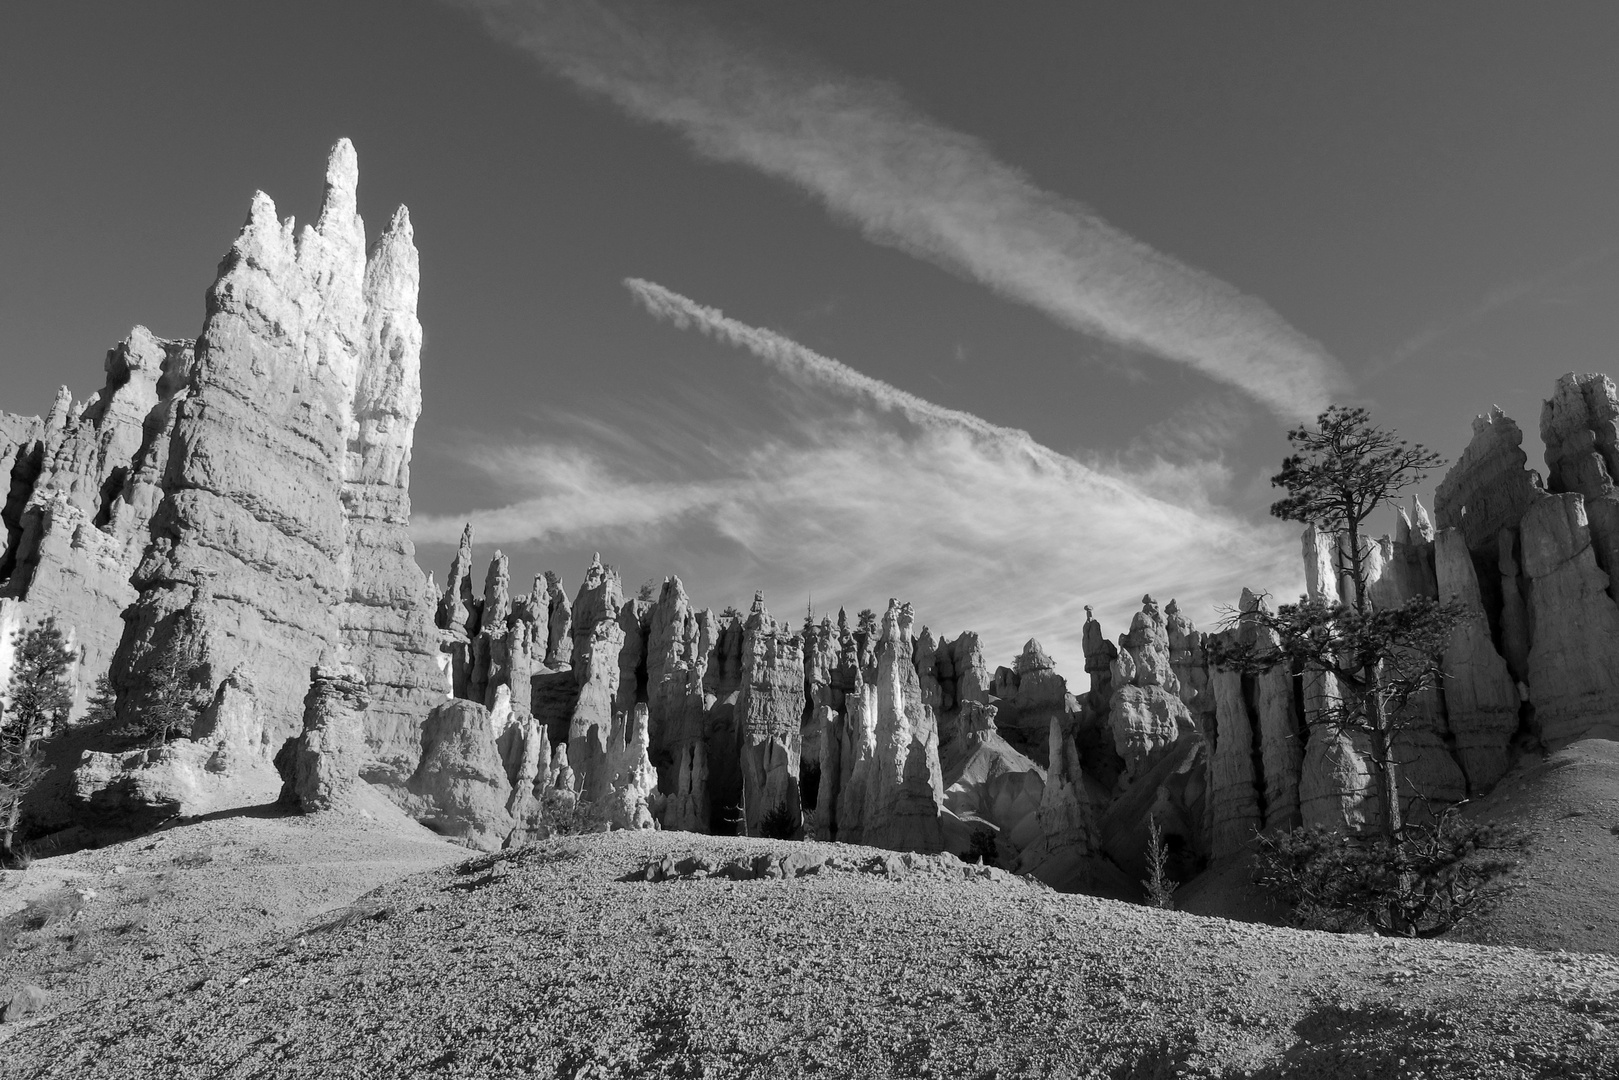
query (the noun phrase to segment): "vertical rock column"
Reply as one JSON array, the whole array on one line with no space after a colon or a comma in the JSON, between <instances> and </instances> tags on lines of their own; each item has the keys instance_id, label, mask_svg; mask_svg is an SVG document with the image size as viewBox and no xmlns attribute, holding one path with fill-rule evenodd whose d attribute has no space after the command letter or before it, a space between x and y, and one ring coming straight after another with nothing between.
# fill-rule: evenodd
<instances>
[{"instance_id":1,"label":"vertical rock column","mask_svg":"<svg viewBox=\"0 0 1619 1080\"><path fill-rule=\"evenodd\" d=\"M712 645L713 619L707 612L694 613L679 578L671 577L664 582L658 599L648 616L646 667L650 736L650 758L660 777L659 788L667 794L662 822L665 828L708 833L711 813L706 745L708 700L703 689L703 677Z\"/></svg>"},{"instance_id":2,"label":"vertical rock column","mask_svg":"<svg viewBox=\"0 0 1619 1080\"><path fill-rule=\"evenodd\" d=\"M875 754L873 778L863 817L862 842L877 847L933 853L943 849L942 812L944 791L935 716L923 699L920 682L911 659L912 649L909 606L898 606L892 599L883 619L875 656L877 665Z\"/></svg>"},{"instance_id":3,"label":"vertical rock column","mask_svg":"<svg viewBox=\"0 0 1619 1080\"><path fill-rule=\"evenodd\" d=\"M738 741L748 835L758 835L767 816L783 813L796 828L801 819L799 780L802 716L805 697L802 644L796 635L788 635L765 610L761 594L756 593L751 611L742 629L741 688L736 707Z\"/></svg>"},{"instance_id":4,"label":"vertical rock column","mask_svg":"<svg viewBox=\"0 0 1619 1080\"><path fill-rule=\"evenodd\" d=\"M347 657L366 677L374 703L365 718L371 778L397 787L417 755L420 716L436 695L438 680L427 594L407 535L409 450L419 407L419 325L415 322L416 260L408 216L400 211L369 254L356 206L357 164L352 145L342 139L329 156L322 209L317 224L296 231L263 193L255 194L249 216L207 296L208 311L183 395L176 390L170 444L146 550L131 579L138 593L112 666L123 709L139 708L145 672L166 653L183 654L212 685L239 669L254 687L272 744L298 732L308 668L323 656ZM180 617L194 601L208 605L208 619Z\"/></svg>"},{"instance_id":5,"label":"vertical rock column","mask_svg":"<svg viewBox=\"0 0 1619 1080\"><path fill-rule=\"evenodd\" d=\"M608 759L614 728L613 708L618 680L618 665L624 634L617 617L623 602L617 570L602 565L598 556L594 559L574 605L572 629L572 671L580 691L572 713L567 740L569 764L574 771L583 796L594 803L603 799L611 790L613 778Z\"/></svg>"},{"instance_id":6,"label":"vertical rock column","mask_svg":"<svg viewBox=\"0 0 1619 1080\"><path fill-rule=\"evenodd\" d=\"M284 781L280 801L307 814L334 808L349 800L359 779L366 751L361 716L370 704L365 681L358 669L317 667L312 669L301 734L285 743L274 762Z\"/></svg>"},{"instance_id":7,"label":"vertical rock column","mask_svg":"<svg viewBox=\"0 0 1619 1080\"><path fill-rule=\"evenodd\" d=\"M1436 569L1441 600L1465 606L1468 615L1453 631L1441 662L1449 725L1471 794L1477 795L1489 790L1507 770L1509 744L1519 725L1520 695L1505 661L1493 646L1473 561L1459 529L1444 529L1436 535Z\"/></svg>"},{"instance_id":8,"label":"vertical rock column","mask_svg":"<svg viewBox=\"0 0 1619 1080\"><path fill-rule=\"evenodd\" d=\"M337 608L349 599L348 519L343 499L354 393L366 340L364 231L355 207L356 163L346 140L334 148L327 170L325 199L318 223L295 234L292 220L278 221L272 201L257 192L248 218L208 295L208 317L196 344L195 373L189 395L178 407L164 487L167 492L151 523L151 544L132 578L140 593L114 664L114 679L123 691L141 691L152 657L172 649L197 660L212 684L240 665L253 673L273 743L296 733L310 662L342 645ZM220 617L202 621L176 618L196 594L205 597ZM198 637L187 632L203 625L209 632Z\"/></svg>"},{"instance_id":9,"label":"vertical rock column","mask_svg":"<svg viewBox=\"0 0 1619 1080\"><path fill-rule=\"evenodd\" d=\"M1540 737L1549 750L1586 737L1619 738L1619 608L1608 594L1609 576L1598 567L1582 496L1570 493L1551 496L1536 503L1523 518L1521 538L1525 574L1530 578L1531 648L1528 657L1528 672Z\"/></svg>"},{"instance_id":10,"label":"vertical rock column","mask_svg":"<svg viewBox=\"0 0 1619 1080\"><path fill-rule=\"evenodd\" d=\"M364 715L369 758L364 774L369 781L398 791L407 782L420 754L422 722L429 711L450 692L437 666L438 638L432 619L433 600L416 560L410 533L410 467L415 425L421 411L420 354L423 334L417 315L419 261L408 211L401 206L369 252L364 272L361 356L348 419L342 500L346 525L347 589L338 613L340 638L350 660L364 678L370 703Z\"/></svg>"}]
</instances>

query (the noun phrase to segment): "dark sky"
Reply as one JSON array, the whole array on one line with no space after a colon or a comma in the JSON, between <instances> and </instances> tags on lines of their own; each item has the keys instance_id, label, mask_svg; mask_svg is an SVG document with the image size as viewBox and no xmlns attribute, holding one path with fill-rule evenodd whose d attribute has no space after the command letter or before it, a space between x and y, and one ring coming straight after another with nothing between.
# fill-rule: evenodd
<instances>
[{"instance_id":1,"label":"dark sky","mask_svg":"<svg viewBox=\"0 0 1619 1080\"><path fill-rule=\"evenodd\" d=\"M523 505L554 523L489 525L522 577L553 566L573 588L593 547L623 565L627 584L679 571L700 603L743 605L757 585L784 615L807 601L877 607L896 589L942 610L950 633L979 622L1004 652L1036 630L1072 645L1076 604L1096 603L1111 635L1141 591L1197 593L1180 547L1142 543L1146 533L1182 531L1192 547L1203 519L1221 552L1207 570L1210 591L1292 559L1294 541L1263 516L1285 423L1255 390L1087 332L860 227L800 185L693 149L688 132L638 118L486 31L472 11L431 2L55 2L0 6L0 409L38 413L63 381L82 397L99 387L100 356L138 322L167 337L196 335L205 291L257 188L302 221L316 214L326 148L346 134L360 151L362 212L374 231L399 201L410 206L422 255L425 399L414 468L424 567L444 572L451 519ZM1026 4L822 2L662 5L749 57L797 56L834 84L882 84L940 127L967 135L1039 190L1086 205L1116 230L1259 299L1348 373L1337 395L1453 458L1467 440L1470 416L1497 402L1530 431L1558 373L1619 369L1619 139L1619 4ZM1093 494L1052 512L1047 481L1005 480L946 436L760 364L743 350L650 317L622 286L624 277L645 278L932 402L1010 429L1190 512L1137 520L1135 503ZM951 467L918 480L915 471L950 453Z\"/></svg>"}]
</instances>

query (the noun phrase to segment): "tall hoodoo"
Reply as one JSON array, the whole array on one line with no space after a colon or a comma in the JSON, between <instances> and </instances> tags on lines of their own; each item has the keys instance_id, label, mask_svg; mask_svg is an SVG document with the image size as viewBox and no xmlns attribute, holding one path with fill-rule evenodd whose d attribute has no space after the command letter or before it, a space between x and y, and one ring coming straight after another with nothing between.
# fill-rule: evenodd
<instances>
[{"instance_id":1,"label":"tall hoodoo","mask_svg":"<svg viewBox=\"0 0 1619 1080\"><path fill-rule=\"evenodd\" d=\"M151 522L151 542L132 579L139 592L113 666L114 682L124 691L138 690L153 659L171 648L197 658L214 684L236 668L250 672L273 743L298 731L305 671L319 656L344 656L365 675L372 699L366 722L370 777L385 784L403 783L419 754L420 717L439 691L426 589L408 535L408 461L414 423L420 408L416 259L408 216L399 212L368 255L356 205L357 163L352 145L342 139L329 156L323 208L316 224L295 232L292 220L278 221L270 198L260 193L213 286L187 392L177 406L161 501ZM175 618L199 596L214 614L206 620Z\"/></svg>"},{"instance_id":2,"label":"tall hoodoo","mask_svg":"<svg viewBox=\"0 0 1619 1080\"><path fill-rule=\"evenodd\" d=\"M767 816L781 813L794 825L802 819L799 780L805 689L801 640L776 623L764 606L762 594L756 592L750 612L742 629L741 684L736 706L736 721L748 834L758 836Z\"/></svg>"}]
</instances>

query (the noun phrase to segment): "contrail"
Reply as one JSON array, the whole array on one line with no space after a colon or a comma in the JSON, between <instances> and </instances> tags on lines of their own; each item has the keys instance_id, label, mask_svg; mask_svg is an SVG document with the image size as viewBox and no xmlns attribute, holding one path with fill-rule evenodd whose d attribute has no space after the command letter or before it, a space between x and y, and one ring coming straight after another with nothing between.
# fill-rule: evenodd
<instances>
[{"instance_id":1,"label":"contrail","mask_svg":"<svg viewBox=\"0 0 1619 1080\"><path fill-rule=\"evenodd\" d=\"M750 166L808 191L875 243L895 247L1042 312L1065 326L1173 361L1240 389L1290 421L1315 411L1347 383L1342 370L1321 345L1297 331L1262 301L1123 234L1082 204L1039 188L973 137L941 125L910 105L888 84L853 78L758 41L732 42L688 13L606 0L445 0L477 12L494 35L524 50L579 88L606 97L632 116L676 128L706 157Z\"/></svg>"},{"instance_id":2,"label":"contrail","mask_svg":"<svg viewBox=\"0 0 1619 1080\"><path fill-rule=\"evenodd\" d=\"M1005 453L1023 455L1033 466L1070 473L1079 472L1088 484L1125 491L1125 485L1041 444L1025 431L996 425L972 413L947 408L862 373L837 360L825 356L779 334L726 317L720 309L704 306L659 284L642 279L628 278L623 283L650 314L683 329L695 328L713 338L744 349L795 381L843 392L923 427L948 427L958 429Z\"/></svg>"}]
</instances>

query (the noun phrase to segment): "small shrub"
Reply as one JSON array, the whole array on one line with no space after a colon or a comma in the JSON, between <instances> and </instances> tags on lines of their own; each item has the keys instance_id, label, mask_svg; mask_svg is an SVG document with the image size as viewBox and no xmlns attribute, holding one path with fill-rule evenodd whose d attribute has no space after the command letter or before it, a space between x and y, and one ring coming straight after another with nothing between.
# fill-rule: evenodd
<instances>
[{"instance_id":1,"label":"small shrub","mask_svg":"<svg viewBox=\"0 0 1619 1080\"><path fill-rule=\"evenodd\" d=\"M992 829L977 829L972 833L967 861L979 863L983 865L997 865L998 851L996 836Z\"/></svg>"},{"instance_id":2,"label":"small shrub","mask_svg":"<svg viewBox=\"0 0 1619 1080\"><path fill-rule=\"evenodd\" d=\"M1142 881L1148 905L1171 911L1175 906L1173 897L1180 885L1167 875L1168 850L1165 844L1162 831L1154 817L1149 819L1148 845L1146 850L1148 877Z\"/></svg>"},{"instance_id":3,"label":"small shrub","mask_svg":"<svg viewBox=\"0 0 1619 1080\"><path fill-rule=\"evenodd\" d=\"M1428 824L1408 823L1392 840L1381 836L1368 838L1336 834L1319 827L1260 837L1254 881L1289 909L1292 921L1300 927L1338 932L1367 930L1385 936L1433 938L1482 913L1507 886L1506 877L1518 864L1528 837L1523 828L1462 821L1452 808Z\"/></svg>"},{"instance_id":4,"label":"small shrub","mask_svg":"<svg viewBox=\"0 0 1619 1080\"><path fill-rule=\"evenodd\" d=\"M801 823L798 815L789 806L787 802L783 801L765 815L760 824L760 833L763 837L780 840L791 840L797 835Z\"/></svg>"},{"instance_id":5,"label":"small shrub","mask_svg":"<svg viewBox=\"0 0 1619 1080\"><path fill-rule=\"evenodd\" d=\"M30 902L22 909L0 919L0 959L14 950L25 947L22 940L25 935L37 934L71 921L85 905L85 896L77 890L63 889Z\"/></svg>"},{"instance_id":6,"label":"small shrub","mask_svg":"<svg viewBox=\"0 0 1619 1080\"><path fill-rule=\"evenodd\" d=\"M602 823L605 819L601 809L594 804L582 798L571 799L556 791L546 792L543 802L545 820L553 835L570 836L598 832Z\"/></svg>"}]
</instances>

